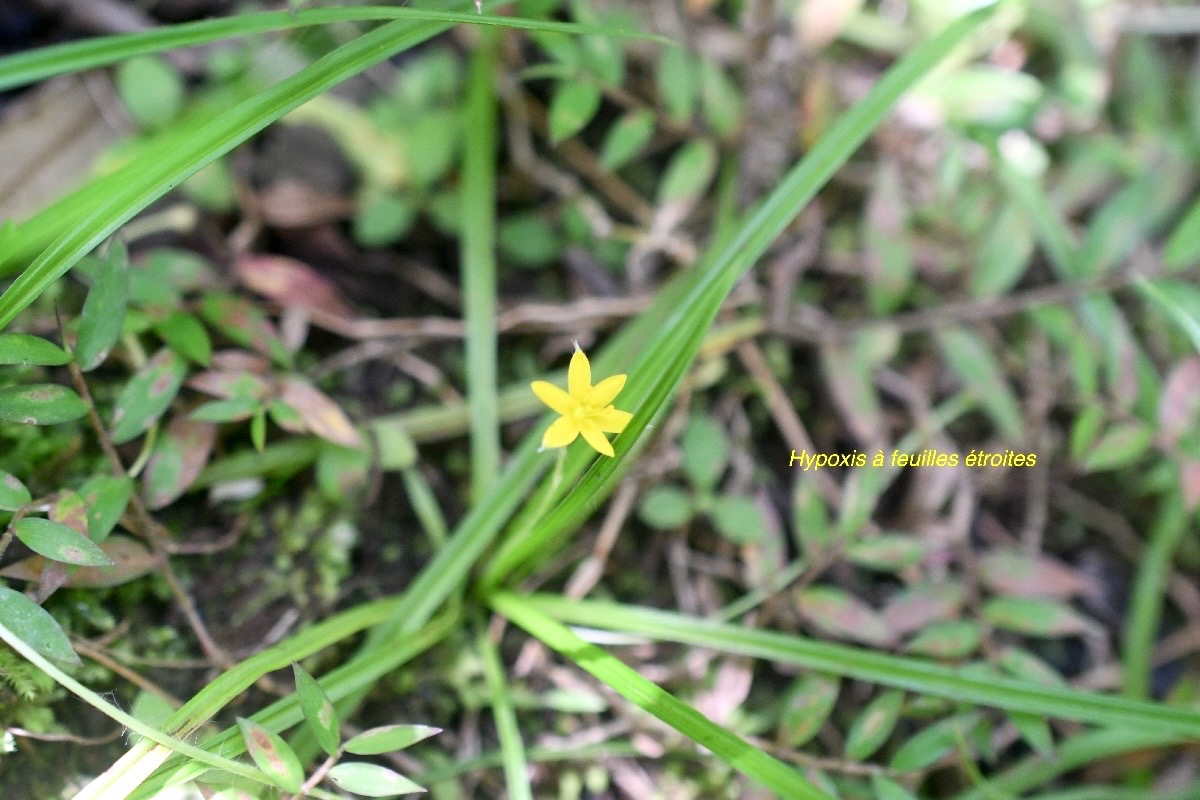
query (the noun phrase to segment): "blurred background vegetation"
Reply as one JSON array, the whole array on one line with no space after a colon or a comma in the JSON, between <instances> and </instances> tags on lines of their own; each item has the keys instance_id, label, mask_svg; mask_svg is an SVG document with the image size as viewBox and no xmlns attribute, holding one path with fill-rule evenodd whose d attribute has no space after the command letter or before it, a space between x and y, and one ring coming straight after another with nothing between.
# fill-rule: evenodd
<instances>
[{"instance_id":1,"label":"blurred background vegetation","mask_svg":"<svg viewBox=\"0 0 1200 800\"><path fill-rule=\"evenodd\" d=\"M546 593L540 613L612 632L588 635L671 694L837 798L1200 798L1200 545L1196 525L1200 494L1200 8L1181 3L1000 0L986 20L920 81L727 295L675 394L579 529L515 572L509 588ZM575 342L591 353L705 259L899 58L941 32L969 5L927 0L527 0L484 7L491 13L596 26L587 35L457 25L355 75L203 167L35 297L7 328L73 347L72 367L11 337L0 346L0 505L11 519L0 576L47 610L83 659L70 673L116 705L156 725L225 670L337 613L408 588L527 436L541 437L531 379L562 381ZM776 796L525 635L466 611L409 663L376 679L349 730L406 722L443 730L384 761L443 798L515 796L511 765L527 770L530 796L552 798L751 798ZM58 199L85 182L157 163L202 125L360 36L371 23L347 20L282 32L264 31L11 87L0 98L0 219L32 223L0 229L0 274L13 279L75 219ZM69 797L128 747L120 725L84 705L10 649L0 646L0 795ZM4 53L260 10L314 11L331 3L233 3L220 0L2 0L0 46ZM93 541L114 566L66 568L38 546L37 512ZM291 672L265 674L217 717L225 726L290 693ZM687 617L744 632L778 631L817 650L767 652L767 639L718 646ZM676 612L659 630L632 615L567 610L563 598L612 601ZM351 636L302 660L318 676L345 662L361 643ZM864 454L866 466L805 469L805 454ZM957 455L958 466L899 467L892 453ZM966 466L979 453L1034 456L1023 466ZM664 311L629 345L647 349L669 325ZM69 396L29 397L27 386L73 386ZM471 4L418 2L418 8L475 12ZM94 403L109 441L97 435L82 403ZM1003 695L1011 686L1050 687L1043 695ZM613 33L659 34L678 46ZM109 474L114 456L132 480Z\"/></svg>"}]
</instances>

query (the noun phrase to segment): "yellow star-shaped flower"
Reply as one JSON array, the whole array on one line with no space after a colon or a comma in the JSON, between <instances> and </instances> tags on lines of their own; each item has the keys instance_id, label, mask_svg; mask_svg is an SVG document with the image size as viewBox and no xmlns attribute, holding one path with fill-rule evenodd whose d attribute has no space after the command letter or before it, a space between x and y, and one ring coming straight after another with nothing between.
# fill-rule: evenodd
<instances>
[{"instance_id":1,"label":"yellow star-shaped flower","mask_svg":"<svg viewBox=\"0 0 1200 800\"><path fill-rule=\"evenodd\" d=\"M600 454L612 457L616 454L604 433L621 433L632 419L632 413L618 410L611 404L626 382L626 375L613 375L592 387L590 362L577 344L568 369L568 391L544 381L533 381L531 387L536 396L554 411L561 415L545 432L542 442L542 448L559 448L568 446L581 434L587 443Z\"/></svg>"}]
</instances>

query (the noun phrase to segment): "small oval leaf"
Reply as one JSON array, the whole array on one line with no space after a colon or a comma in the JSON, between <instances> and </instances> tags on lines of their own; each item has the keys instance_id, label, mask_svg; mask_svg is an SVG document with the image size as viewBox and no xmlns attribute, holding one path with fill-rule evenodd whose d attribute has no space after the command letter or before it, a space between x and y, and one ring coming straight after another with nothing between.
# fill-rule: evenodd
<instances>
[{"instance_id":1,"label":"small oval leaf","mask_svg":"<svg viewBox=\"0 0 1200 800\"><path fill-rule=\"evenodd\" d=\"M51 615L24 595L0 584L0 623L15 635L43 656L61 663L73 665L81 663L64 632Z\"/></svg>"},{"instance_id":2,"label":"small oval leaf","mask_svg":"<svg viewBox=\"0 0 1200 800\"><path fill-rule=\"evenodd\" d=\"M888 690L876 697L855 719L847 736L845 750L847 758L852 761L863 761L868 758L884 744L895 728L904 699L904 693L900 690Z\"/></svg>"},{"instance_id":3,"label":"small oval leaf","mask_svg":"<svg viewBox=\"0 0 1200 800\"><path fill-rule=\"evenodd\" d=\"M26 517L14 523L12 527L18 539L35 552L47 558L69 564L91 566L110 566L114 562L93 542L85 536L68 526L48 519Z\"/></svg>"},{"instance_id":4,"label":"small oval leaf","mask_svg":"<svg viewBox=\"0 0 1200 800\"><path fill-rule=\"evenodd\" d=\"M302 712L318 743L325 752L331 756L336 754L341 743L339 719L333 705L315 678L298 664L292 663L295 678L299 703Z\"/></svg>"},{"instance_id":5,"label":"small oval leaf","mask_svg":"<svg viewBox=\"0 0 1200 800\"><path fill-rule=\"evenodd\" d=\"M87 405L72 389L56 384L34 384L0 389L0 421L39 425L51 425L78 419L87 413Z\"/></svg>"},{"instance_id":6,"label":"small oval leaf","mask_svg":"<svg viewBox=\"0 0 1200 800\"><path fill-rule=\"evenodd\" d=\"M15 511L25 504L30 502L32 498L30 492L19 479L7 472L0 470L0 511Z\"/></svg>"},{"instance_id":7,"label":"small oval leaf","mask_svg":"<svg viewBox=\"0 0 1200 800\"><path fill-rule=\"evenodd\" d=\"M329 776L333 783L340 788L353 793L369 797L384 797L423 792L424 788L388 768L373 764L361 762L349 762L336 765L330 771Z\"/></svg>"},{"instance_id":8,"label":"small oval leaf","mask_svg":"<svg viewBox=\"0 0 1200 800\"><path fill-rule=\"evenodd\" d=\"M46 366L67 364L71 357L66 351L44 338L23 333L0 334L0 365L41 365Z\"/></svg>"},{"instance_id":9,"label":"small oval leaf","mask_svg":"<svg viewBox=\"0 0 1200 800\"><path fill-rule=\"evenodd\" d=\"M404 749L416 743L441 732L441 728L423 725L390 725L370 729L355 736L346 742L345 751L358 755L375 755Z\"/></svg>"},{"instance_id":10,"label":"small oval leaf","mask_svg":"<svg viewBox=\"0 0 1200 800\"><path fill-rule=\"evenodd\" d=\"M111 348L120 336L127 307L128 285L128 260L125 246L118 240L114 240L102 260L81 312L78 336L75 348L75 357L82 370L87 371L93 369L103 362Z\"/></svg>"},{"instance_id":11,"label":"small oval leaf","mask_svg":"<svg viewBox=\"0 0 1200 800\"><path fill-rule=\"evenodd\" d=\"M113 413L111 435L114 443L120 444L130 441L144 433L166 410L178 392L187 373L187 363L168 348L163 348L140 370L128 382L117 398Z\"/></svg>"},{"instance_id":12,"label":"small oval leaf","mask_svg":"<svg viewBox=\"0 0 1200 800\"><path fill-rule=\"evenodd\" d=\"M550 102L548 113L550 138L554 145L580 132L591 120L599 109L602 98L601 89L595 84L586 80L572 80L559 83Z\"/></svg>"},{"instance_id":13,"label":"small oval leaf","mask_svg":"<svg viewBox=\"0 0 1200 800\"><path fill-rule=\"evenodd\" d=\"M295 793L299 791L303 783L304 773L298 758L282 738L258 723L248 719L238 717L237 722L248 752L258 766L275 785L289 792Z\"/></svg>"},{"instance_id":14,"label":"small oval leaf","mask_svg":"<svg viewBox=\"0 0 1200 800\"><path fill-rule=\"evenodd\" d=\"M840 682L837 677L811 673L798 678L784 699L784 707L780 722L780 741L789 748L800 748L816 735L832 711L838 697Z\"/></svg>"}]
</instances>

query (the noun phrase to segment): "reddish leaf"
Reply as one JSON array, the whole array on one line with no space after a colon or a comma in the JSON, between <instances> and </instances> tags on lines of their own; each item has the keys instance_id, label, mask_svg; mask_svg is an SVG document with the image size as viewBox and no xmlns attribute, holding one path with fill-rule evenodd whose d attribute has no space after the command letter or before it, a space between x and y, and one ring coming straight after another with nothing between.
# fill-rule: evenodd
<instances>
[{"instance_id":1,"label":"reddish leaf","mask_svg":"<svg viewBox=\"0 0 1200 800\"><path fill-rule=\"evenodd\" d=\"M980 561L980 573L984 582L999 594L1010 596L1064 598L1086 593L1091 588L1087 578L1053 558L1042 555L1031 557L1015 549L998 549L987 554Z\"/></svg>"},{"instance_id":2,"label":"reddish leaf","mask_svg":"<svg viewBox=\"0 0 1200 800\"><path fill-rule=\"evenodd\" d=\"M236 373L252 373L260 375L268 375L271 369L269 361L256 354L241 349L230 349L214 352L211 359L212 366L217 370Z\"/></svg>"},{"instance_id":3,"label":"reddish leaf","mask_svg":"<svg viewBox=\"0 0 1200 800\"><path fill-rule=\"evenodd\" d=\"M103 588L119 585L143 576L160 566L158 558L139 542L131 538L120 535L112 535L98 546L113 562L114 566L94 567L80 567L69 570L64 585L70 588ZM39 584L44 580L43 570L48 561L40 556L33 556L0 568L0 576Z\"/></svg>"},{"instance_id":4,"label":"reddish leaf","mask_svg":"<svg viewBox=\"0 0 1200 800\"><path fill-rule=\"evenodd\" d=\"M174 417L164 433L159 439L147 463L143 479L143 491L149 508L156 509L165 507L185 492L198 476L206 464L212 451L218 427L212 423L193 420L184 414Z\"/></svg>"},{"instance_id":5,"label":"reddish leaf","mask_svg":"<svg viewBox=\"0 0 1200 800\"><path fill-rule=\"evenodd\" d=\"M224 399L228 399L236 397L243 398L264 399L269 393L270 387L266 381L252 373L233 371L211 370L194 374L187 380L186 385L199 392Z\"/></svg>"},{"instance_id":6,"label":"reddish leaf","mask_svg":"<svg viewBox=\"0 0 1200 800\"><path fill-rule=\"evenodd\" d=\"M295 307L318 310L342 318L350 317L352 312L333 284L308 265L295 259L272 255L256 255L239 258L235 264L235 270L239 279L251 290L275 302L285 308Z\"/></svg>"},{"instance_id":7,"label":"reddish leaf","mask_svg":"<svg viewBox=\"0 0 1200 800\"><path fill-rule=\"evenodd\" d=\"M348 447L362 447L362 441L357 431L341 409L329 398L305 380L294 376L286 376L280 383L280 400L300 414L305 424L314 434L335 443Z\"/></svg>"},{"instance_id":8,"label":"reddish leaf","mask_svg":"<svg viewBox=\"0 0 1200 800\"><path fill-rule=\"evenodd\" d=\"M831 587L817 586L802 591L797 598L799 611L807 619L823 631L835 637L854 640L873 645L889 645L894 639L894 634L879 615L863 602L840 590Z\"/></svg>"},{"instance_id":9,"label":"reddish leaf","mask_svg":"<svg viewBox=\"0 0 1200 800\"><path fill-rule=\"evenodd\" d=\"M889 630L898 635L904 635L923 628L933 622L957 616L963 600L961 587L953 582L938 584L922 584L903 591L892 598L882 612L882 617Z\"/></svg>"},{"instance_id":10,"label":"reddish leaf","mask_svg":"<svg viewBox=\"0 0 1200 800\"><path fill-rule=\"evenodd\" d=\"M86 537L88 533L87 508L83 498L76 492L71 490L61 490L51 505L49 513L49 519L67 526Z\"/></svg>"},{"instance_id":11,"label":"reddish leaf","mask_svg":"<svg viewBox=\"0 0 1200 800\"><path fill-rule=\"evenodd\" d=\"M1158 413L1159 420L1158 437L1159 444L1166 448L1174 447L1182 436L1194 429L1200 407L1200 357L1190 356L1175 366L1165 381L1160 398Z\"/></svg>"}]
</instances>

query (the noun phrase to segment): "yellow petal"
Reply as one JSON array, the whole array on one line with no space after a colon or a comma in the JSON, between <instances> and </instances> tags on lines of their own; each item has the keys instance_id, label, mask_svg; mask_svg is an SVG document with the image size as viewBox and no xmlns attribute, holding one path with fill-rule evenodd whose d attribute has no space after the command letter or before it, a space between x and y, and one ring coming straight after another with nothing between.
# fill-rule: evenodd
<instances>
[{"instance_id":1,"label":"yellow petal","mask_svg":"<svg viewBox=\"0 0 1200 800\"><path fill-rule=\"evenodd\" d=\"M577 401L559 387L544 381L533 381L530 388L539 399L554 411L562 415L571 415L577 407Z\"/></svg>"},{"instance_id":2,"label":"yellow petal","mask_svg":"<svg viewBox=\"0 0 1200 800\"><path fill-rule=\"evenodd\" d=\"M549 426L544 433L541 446L545 448L559 448L568 446L576 439L580 432L578 424L571 417L561 417Z\"/></svg>"},{"instance_id":3,"label":"yellow petal","mask_svg":"<svg viewBox=\"0 0 1200 800\"><path fill-rule=\"evenodd\" d=\"M633 415L629 412L616 409L611 405L592 416L591 420L601 431L611 433L621 433L631 420Z\"/></svg>"},{"instance_id":4,"label":"yellow petal","mask_svg":"<svg viewBox=\"0 0 1200 800\"><path fill-rule=\"evenodd\" d=\"M586 442L600 454L611 457L615 455L613 448L602 432L594 425L585 423L580 430Z\"/></svg>"},{"instance_id":5,"label":"yellow petal","mask_svg":"<svg viewBox=\"0 0 1200 800\"><path fill-rule=\"evenodd\" d=\"M583 400L584 404L593 407L602 408L612 403L612 402L622 389L626 381L627 376L622 374L612 376L603 380L592 388Z\"/></svg>"},{"instance_id":6,"label":"yellow petal","mask_svg":"<svg viewBox=\"0 0 1200 800\"><path fill-rule=\"evenodd\" d=\"M582 350L577 346L569 365L568 372L568 392L575 399L581 401L591 388L591 375L590 362Z\"/></svg>"}]
</instances>

